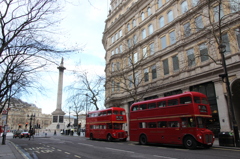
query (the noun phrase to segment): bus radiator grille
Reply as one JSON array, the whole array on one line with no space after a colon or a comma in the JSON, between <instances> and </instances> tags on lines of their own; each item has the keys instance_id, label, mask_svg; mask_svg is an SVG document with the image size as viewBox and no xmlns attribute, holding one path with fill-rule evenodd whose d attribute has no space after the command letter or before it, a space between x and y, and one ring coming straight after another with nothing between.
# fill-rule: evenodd
<instances>
[{"instance_id":1,"label":"bus radiator grille","mask_svg":"<svg viewBox=\"0 0 240 159\"><path fill-rule=\"evenodd\" d=\"M211 134L206 134L205 137L205 143L211 143L213 140L213 135Z\"/></svg>"},{"instance_id":2,"label":"bus radiator grille","mask_svg":"<svg viewBox=\"0 0 240 159\"><path fill-rule=\"evenodd\" d=\"M118 134L118 138L124 138L124 132L119 132Z\"/></svg>"}]
</instances>

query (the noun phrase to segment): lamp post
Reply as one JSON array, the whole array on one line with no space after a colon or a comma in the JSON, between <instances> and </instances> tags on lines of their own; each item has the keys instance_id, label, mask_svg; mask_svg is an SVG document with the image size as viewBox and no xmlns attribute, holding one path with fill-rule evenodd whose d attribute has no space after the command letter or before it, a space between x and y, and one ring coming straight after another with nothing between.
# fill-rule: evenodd
<instances>
[{"instance_id":1,"label":"lamp post","mask_svg":"<svg viewBox=\"0 0 240 159\"><path fill-rule=\"evenodd\" d=\"M225 57L224 53L226 52L226 46L222 44L220 44L219 47L219 51L221 55L222 60L222 64L224 72L225 73L218 76L221 77L223 81L226 85L227 94L228 98L229 115L230 117L231 125L234 135L235 143L236 147L240 147L239 135L238 128L237 124L233 107L232 98L231 90L230 88L230 84L229 80L228 73L226 65ZM224 81L225 78L225 83Z\"/></svg>"},{"instance_id":2,"label":"lamp post","mask_svg":"<svg viewBox=\"0 0 240 159\"><path fill-rule=\"evenodd\" d=\"M87 115L87 106L88 94L86 92L85 96L86 94L86 100L85 104L86 108L86 117Z\"/></svg>"},{"instance_id":3,"label":"lamp post","mask_svg":"<svg viewBox=\"0 0 240 159\"><path fill-rule=\"evenodd\" d=\"M31 130L32 126L32 120L35 120L35 114L31 114L33 115L27 115L27 117L28 117L30 121L29 130Z\"/></svg>"},{"instance_id":4,"label":"lamp post","mask_svg":"<svg viewBox=\"0 0 240 159\"><path fill-rule=\"evenodd\" d=\"M69 127L70 125L70 111L71 107L69 107Z\"/></svg>"}]
</instances>

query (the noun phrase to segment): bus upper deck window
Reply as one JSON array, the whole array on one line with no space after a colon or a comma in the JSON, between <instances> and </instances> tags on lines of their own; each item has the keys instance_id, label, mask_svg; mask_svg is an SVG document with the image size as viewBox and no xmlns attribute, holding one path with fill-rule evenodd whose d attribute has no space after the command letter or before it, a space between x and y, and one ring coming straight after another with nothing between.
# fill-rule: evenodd
<instances>
[{"instance_id":1,"label":"bus upper deck window","mask_svg":"<svg viewBox=\"0 0 240 159\"><path fill-rule=\"evenodd\" d=\"M125 111L120 111L120 115L125 115Z\"/></svg>"},{"instance_id":2,"label":"bus upper deck window","mask_svg":"<svg viewBox=\"0 0 240 159\"><path fill-rule=\"evenodd\" d=\"M140 110L142 110L147 109L147 105L146 104L142 104L141 106L140 104Z\"/></svg>"},{"instance_id":3,"label":"bus upper deck window","mask_svg":"<svg viewBox=\"0 0 240 159\"><path fill-rule=\"evenodd\" d=\"M166 101L162 101L157 103L158 107L165 107L166 105Z\"/></svg>"},{"instance_id":4,"label":"bus upper deck window","mask_svg":"<svg viewBox=\"0 0 240 159\"><path fill-rule=\"evenodd\" d=\"M148 106L149 110L150 109L156 108L156 103L149 103Z\"/></svg>"},{"instance_id":5,"label":"bus upper deck window","mask_svg":"<svg viewBox=\"0 0 240 159\"><path fill-rule=\"evenodd\" d=\"M190 96L185 96L187 97L181 97L180 100L180 104L187 104L192 103L192 100Z\"/></svg>"},{"instance_id":6,"label":"bus upper deck window","mask_svg":"<svg viewBox=\"0 0 240 159\"><path fill-rule=\"evenodd\" d=\"M113 111L114 116L115 115L118 115L118 111Z\"/></svg>"},{"instance_id":7,"label":"bus upper deck window","mask_svg":"<svg viewBox=\"0 0 240 159\"><path fill-rule=\"evenodd\" d=\"M206 98L202 98L202 102L200 103L205 104L209 104L207 99Z\"/></svg>"},{"instance_id":8,"label":"bus upper deck window","mask_svg":"<svg viewBox=\"0 0 240 159\"><path fill-rule=\"evenodd\" d=\"M112 113L111 109L110 111L109 109L107 112L107 115L111 115Z\"/></svg>"},{"instance_id":9,"label":"bus upper deck window","mask_svg":"<svg viewBox=\"0 0 240 159\"><path fill-rule=\"evenodd\" d=\"M132 111L137 111L138 110L138 106L133 106L132 109Z\"/></svg>"},{"instance_id":10,"label":"bus upper deck window","mask_svg":"<svg viewBox=\"0 0 240 159\"><path fill-rule=\"evenodd\" d=\"M194 97L194 102L197 103L201 103L200 97Z\"/></svg>"}]
</instances>

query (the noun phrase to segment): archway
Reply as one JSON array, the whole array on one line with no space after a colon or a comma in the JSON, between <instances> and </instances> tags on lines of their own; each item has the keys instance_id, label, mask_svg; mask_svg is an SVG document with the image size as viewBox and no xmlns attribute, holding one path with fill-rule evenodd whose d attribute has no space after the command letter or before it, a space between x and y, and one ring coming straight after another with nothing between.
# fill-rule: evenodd
<instances>
[{"instance_id":1,"label":"archway","mask_svg":"<svg viewBox=\"0 0 240 159\"><path fill-rule=\"evenodd\" d=\"M240 99L239 101L240 97L240 79L238 79L234 81L231 86L232 94L233 96L232 97L234 110L235 116L237 123L238 127L240 127Z\"/></svg>"}]
</instances>

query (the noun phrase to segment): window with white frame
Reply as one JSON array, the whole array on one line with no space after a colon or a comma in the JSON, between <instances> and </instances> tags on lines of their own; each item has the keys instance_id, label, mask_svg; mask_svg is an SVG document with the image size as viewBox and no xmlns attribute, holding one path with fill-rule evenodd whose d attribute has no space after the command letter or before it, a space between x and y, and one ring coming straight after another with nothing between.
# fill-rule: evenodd
<instances>
[{"instance_id":1,"label":"window with white frame","mask_svg":"<svg viewBox=\"0 0 240 159\"><path fill-rule=\"evenodd\" d=\"M222 44L226 46L226 47L225 50L226 48L225 54L230 53L231 52L230 48L230 44L227 32L226 34L223 34L222 37Z\"/></svg>"},{"instance_id":2,"label":"window with white frame","mask_svg":"<svg viewBox=\"0 0 240 159\"><path fill-rule=\"evenodd\" d=\"M145 18L144 12L142 12L141 15L141 20L143 21Z\"/></svg>"},{"instance_id":3,"label":"window with white frame","mask_svg":"<svg viewBox=\"0 0 240 159\"><path fill-rule=\"evenodd\" d=\"M122 53L123 49L122 51L122 45L120 45L119 48L119 53Z\"/></svg>"},{"instance_id":4,"label":"window with white frame","mask_svg":"<svg viewBox=\"0 0 240 159\"><path fill-rule=\"evenodd\" d=\"M160 28L164 27L165 23L164 25L164 17L160 17L159 20L159 24Z\"/></svg>"},{"instance_id":5,"label":"window with white frame","mask_svg":"<svg viewBox=\"0 0 240 159\"><path fill-rule=\"evenodd\" d=\"M136 21L137 20L133 19L132 24L133 27L137 26L136 25Z\"/></svg>"},{"instance_id":6,"label":"window with white frame","mask_svg":"<svg viewBox=\"0 0 240 159\"><path fill-rule=\"evenodd\" d=\"M140 78L139 75L140 75L138 71L134 74L135 78L135 85L137 86L138 85L140 81L139 78Z\"/></svg>"},{"instance_id":7,"label":"window with white frame","mask_svg":"<svg viewBox=\"0 0 240 159\"><path fill-rule=\"evenodd\" d=\"M173 16L173 11L169 11L167 15L168 15L168 22L169 22L173 21L174 17Z\"/></svg>"},{"instance_id":8,"label":"window with white frame","mask_svg":"<svg viewBox=\"0 0 240 159\"><path fill-rule=\"evenodd\" d=\"M240 48L240 27L235 30L236 34L237 41L239 50Z\"/></svg>"},{"instance_id":9,"label":"window with white frame","mask_svg":"<svg viewBox=\"0 0 240 159\"><path fill-rule=\"evenodd\" d=\"M152 66L151 67L152 79L156 79L157 78L157 74L156 65L154 65Z\"/></svg>"},{"instance_id":10,"label":"window with white frame","mask_svg":"<svg viewBox=\"0 0 240 159\"><path fill-rule=\"evenodd\" d=\"M220 21L218 20L221 19L224 15L223 9L222 5L217 5L219 6L216 6L213 8L214 20L216 22ZM219 16L219 11L220 13L220 18Z\"/></svg>"},{"instance_id":11,"label":"window with white frame","mask_svg":"<svg viewBox=\"0 0 240 159\"><path fill-rule=\"evenodd\" d=\"M187 37L191 35L191 31L190 24L189 22L185 24L184 25L184 33L185 37Z\"/></svg>"},{"instance_id":12,"label":"window with white frame","mask_svg":"<svg viewBox=\"0 0 240 159\"><path fill-rule=\"evenodd\" d=\"M116 82L112 81L111 88L112 88L112 92L116 91L115 90L115 83Z\"/></svg>"},{"instance_id":13,"label":"window with white frame","mask_svg":"<svg viewBox=\"0 0 240 159\"><path fill-rule=\"evenodd\" d=\"M150 55L153 55L155 52L154 43L151 43L150 46Z\"/></svg>"},{"instance_id":14,"label":"window with white frame","mask_svg":"<svg viewBox=\"0 0 240 159\"><path fill-rule=\"evenodd\" d=\"M133 62L132 56L129 56L128 59L128 66L132 66Z\"/></svg>"},{"instance_id":15,"label":"window with white frame","mask_svg":"<svg viewBox=\"0 0 240 159\"><path fill-rule=\"evenodd\" d=\"M117 71L121 70L120 69L120 63L118 62L117 61L116 66Z\"/></svg>"},{"instance_id":16,"label":"window with white frame","mask_svg":"<svg viewBox=\"0 0 240 159\"><path fill-rule=\"evenodd\" d=\"M131 27L130 29L130 24L128 22L127 26L127 30L130 31Z\"/></svg>"},{"instance_id":17,"label":"window with white frame","mask_svg":"<svg viewBox=\"0 0 240 159\"><path fill-rule=\"evenodd\" d=\"M147 10L148 16L152 15L151 14L151 8L149 6Z\"/></svg>"},{"instance_id":18,"label":"window with white frame","mask_svg":"<svg viewBox=\"0 0 240 159\"><path fill-rule=\"evenodd\" d=\"M198 31L204 28L203 21L202 20L202 16L199 16L195 18L196 31Z\"/></svg>"},{"instance_id":19,"label":"window with white frame","mask_svg":"<svg viewBox=\"0 0 240 159\"><path fill-rule=\"evenodd\" d=\"M118 33L115 34L115 39L118 40Z\"/></svg>"},{"instance_id":20,"label":"window with white frame","mask_svg":"<svg viewBox=\"0 0 240 159\"><path fill-rule=\"evenodd\" d=\"M142 49L143 57L144 58L146 58L148 56L147 51L147 47L145 47Z\"/></svg>"},{"instance_id":21,"label":"window with white frame","mask_svg":"<svg viewBox=\"0 0 240 159\"><path fill-rule=\"evenodd\" d=\"M116 83L116 87L117 91L120 91L120 83Z\"/></svg>"},{"instance_id":22,"label":"window with white frame","mask_svg":"<svg viewBox=\"0 0 240 159\"><path fill-rule=\"evenodd\" d=\"M194 49L193 48L188 50L187 51L188 65L189 66L194 66L195 64L195 58L194 53Z\"/></svg>"},{"instance_id":23,"label":"window with white frame","mask_svg":"<svg viewBox=\"0 0 240 159\"><path fill-rule=\"evenodd\" d=\"M133 37L133 44L136 44L137 42L137 36L135 34Z\"/></svg>"},{"instance_id":24,"label":"window with white frame","mask_svg":"<svg viewBox=\"0 0 240 159\"><path fill-rule=\"evenodd\" d=\"M176 55L172 57L173 69L173 71L178 71L179 69L179 64L178 55Z\"/></svg>"},{"instance_id":25,"label":"window with white frame","mask_svg":"<svg viewBox=\"0 0 240 159\"><path fill-rule=\"evenodd\" d=\"M134 53L134 63L135 65L138 61L138 53Z\"/></svg>"},{"instance_id":26,"label":"window with white frame","mask_svg":"<svg viewBox=\"0 0 240 159\"><path fill-rule=\"evenodd\" d=\"M118 54L118 48L116 48L115 51L116 54Z\"/></svg>"},{"instance_id":27,"label":"window with white frame","mask_svg":"<svg viewBox=\"0 0 240 159\"><path fill-rule=\"evenodd\" d=\"M111 39L112 43L114 43L114 37L113 35Z\"/></svg>"},{"instance_id":28,"label":"window with white frame","mask_svg":"<svg viewBox=\"0 0 240 159\"><path fill-rule=\"evenodd\" d=\"M132 76L133 75L129 75L128 78L129 88L132 88L133 81Z\"/></svg>"},{"instance_id":29,"label":"window with white frame","mask_svg":"<svg viewBox=\"0 0 240 159\"><path fill-rule=\"evenodd\" d=\"M240 11L240 0L230 0L229 4L230 2L230 8L232 13Z\"/></svg>"},{"instance_id":30,"label":"window with white frame","mask_svg":"<svg viewBox=\"0 0 240 159\"><path fill-rule=\"evenodd\" d=\"M162 7L162 0L158 0L158 8Z\"/></svg>"},{"instance_id":31,"label":"window with white frame","mask_svg":"<svg viewBox=\"0 0 240 159\"><path fill-rule=\"evenodd\" d=\"M192 6L194 7L198 5L199 1L200 0L192 0Z\"/></svg>"},{"instance_id":32,"label":"window with white frame","mask_svg":"<svg viewBox=\"0 0 240 159\"><path fill-rule=\"evenodd\" d=\"M115 53L113 49L111 53L112 53L113 56Z\"/></svg>"},{"instance_id":33,"label":"window with white frame","mask_svg":"<svg viewBox=\"0 0 240 159\"><path fill-rule=\"evenodd\" d=\"M164 49L168 46L167 45L166 36L162 36L164 37L161 37L161 48Z\"/></svg>"},{"instance_id":34,"label":"window with white frame","mask_svg":"<svg viewBox=\"0 0 240 159\"><path fill-rule=\"evenodd\" d=\"M184 13L188 11L188 6L187 1L183 1L181 4L181 9L182 13Z\"/></svg>"},{"instance_id":35,"label":"window with white frame","mask_svg":"<svg viewBox=\"0 0 240 159\"><path fill-rule=\"evenodd\" d=\"M122 30L120 30L119 33L119 37L122 37Z\"/></svg>"},{"instance_id":36,"label":"window with white frame","mask_svg":"<svg viewBox=\"0 0 240 159\"><path fill-rule=\"evenodd\" d=\"M115 71L114 68L115 70L114 66L115 68L115 64L113 62L112 65L112 72Z\"/></svg>"},{"instance_id":37,"label":"window with white frame","mask_svg":"<svg viewBox=\"0 0 240 159\"><path fill-rule=\"evenodd\" d=\"M168 75L169 74L169 70L168 59L164 59L166 60L163 60L163 65L164 71L164 75Z\"/></svg>"},{"instance_id":38,"label":"window with white frame","mask_svg":"<svg viewBox=\"0 0 240 159\"><path fill-rule=\"evenodd\" d=\"M173 31L169 33L170 41L170 45L174 44L176 42L176 38L175 31Z\"/></svg>"},{"instance_id":39,"label":"window with white frame","mask_svg":"<svg viewBox=\"0 0 240 159\"><path fill-rule=\"evenodd\" d=\"M129 38L127 41L128 48L132 47L131 46L131 40Z\"/></svg>"},{"instance_id":40,"label":"window with white frame","mask_svg":"<svg viewBox=\"0 0 240 159\"><path fill-rule=\"evenodd\" d=\"M149 33L150 36L153 32L153 25L151 23L148 27Z\"/></svg>"},{"instance_id":41,"label":"window with white frame","mask_svg":"<svg viewBox=\"0 0 240 159\"><path fill-rule=\"evenodd\" d=\"M147 82L149 81L149 70L150 69L146 68L144 70L144 81Z\"/></svg>"},{"instance_id":42,"label":"window with white frame","mask_svg":"<svg viewBox=\"0 0 240 159\"><path fill-rule=\"evenodd\" d=\"M145 39L146 37L146 30L144 28L142 31L142 39Z\"/></svg>"},{"instance_id":43,"label":"window with white frame","mask_svg":"<svg viewBox=\"0 0 240 159\"><path fill-rule=\"evenodd\" d=\"M207 61L209 58L208 53L208 49L205 43L201 44L200 43L199 48L201 60L201 62Z\"/></svg>"}]
</instances>

